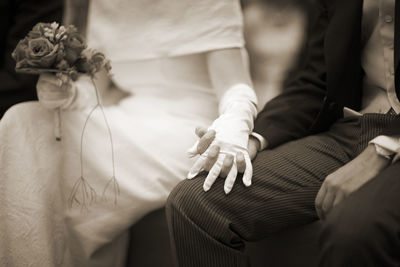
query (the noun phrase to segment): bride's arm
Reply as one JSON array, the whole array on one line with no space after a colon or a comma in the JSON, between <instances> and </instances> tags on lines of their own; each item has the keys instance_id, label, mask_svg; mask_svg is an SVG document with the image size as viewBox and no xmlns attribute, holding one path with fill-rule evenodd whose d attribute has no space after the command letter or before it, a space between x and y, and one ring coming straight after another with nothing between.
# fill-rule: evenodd
<instances>
[{"instance_id":1,"label":"bride's arm","mask_svg":"<svg viewBox=\"0 0 400 267\"><path fill-rule=\"evenodd\" d=\"M215 50L211 51L206 54L209 73L213 86L216 91L218 99L220 100L226 91L233 86L237 84L246 84L251 88L253 87L250 76L247 61L246 63L247 58L245 56L246 51L240 48L232 48L230 49L225 49Z\"/></svg>"},{"instance_id":2,"label":"bride's arm","mask_svg":"<svg viewBox=\"0 0 400 267\"><path fill-rule=\"evenodd\" d=\"M253 89L248 69L243 56L241 49L237 48L232 49L224 49L213 51L207 53L207 62L211 80L216 92L219 102L219 116L209 128L210 132L216 131L215 138L209 147L205 152L198 148L197 144L189 151L193 154L200 153L202 154L193 166L187 178L193 178L201 170L210 171L204 183L204 190L208 191L218 176L226 177L224 189L226 193L230 192L232 188L238 172L244 172L243 181L248 187L251 183L252 170L251 163L247 149L248 140L253 128L253 122L257 112L257 98Z\"/></svg>"}]
</instances>

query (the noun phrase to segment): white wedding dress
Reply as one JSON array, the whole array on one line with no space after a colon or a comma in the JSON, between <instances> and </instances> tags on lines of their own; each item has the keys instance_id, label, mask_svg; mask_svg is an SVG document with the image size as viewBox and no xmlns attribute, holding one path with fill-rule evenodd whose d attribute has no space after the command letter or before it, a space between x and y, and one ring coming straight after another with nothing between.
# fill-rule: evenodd
<instances>
[{"instance_id":1,"label":"white wedding dress","mask_svg":"<svg viewBox=\"0 0 400 267\"><path fill-rule=\"evenodd\" d=\"M11 108L0 122L0 266L123 266L126 255L127 229L147 213L162 206L173 187L186 176L192 162L187 156L186 151L198 139L194 134L195 126L209 126L218 114L218 103L209 78L204 52L211 50L243 46L241 9L238 0L173 1L169 0L96 0L91 3L89 14L88 38L89 46L103 51L112 63L113 83L130 94L117 103L104 108L112 133L115 159L115 175L120 191L119 196L110 183L105 193L106 200L102 199L103 191L113 175L113 160L108 133L101 112L96 110L89 121L84 135L82 151L83 158L81 171L80 143L83 126L92 106L89 100L86 108L61 111L63 141L57 142L54 135L54 112L43 107L37 102L22 103ZM75 199L70 198L82 171L88 190L91 185L97 197L92 203L82 191L82 183Z\"/></svg>"}]
</instances>

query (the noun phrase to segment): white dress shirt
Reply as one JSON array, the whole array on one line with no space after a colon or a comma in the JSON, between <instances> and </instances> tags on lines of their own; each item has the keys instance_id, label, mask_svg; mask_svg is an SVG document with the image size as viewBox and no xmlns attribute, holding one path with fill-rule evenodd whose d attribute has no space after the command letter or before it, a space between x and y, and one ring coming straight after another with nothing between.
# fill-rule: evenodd
<instances>
[{"instance_id":1,"label":"white dress shirt","mask_svg":"<svg viewBox=\"0 0 400 267\"><path fill-rule=\"evenodd\" d=\"M363 83L363 96L361 113L386 113L392 108L398 115L400 112L400 102L396 95L394 77L395 73L394 68L394 34L395 4L395 0L364 0L363 10L362 33L362 41L364 46L361 59L361 64L366 74ZM400 152L400 138L393 136L378 136L369 142L375 144L378 153L385 155L389 158L391 154ZM396 155L395 160L399 159Z\"/></svg>"},{"instance_id":2,"label":"white dress shirt","mask_svg":"<svg viewBox=\"0 0 400 267\"><path fill-rule=\"evenodd\" d=\"M396 95L394 80L394 20L395 0L364 0L362 28L362 40L364 47L362 52L361 63L362 67L366 74L363 83L363 96L361 113L386 113L392 108L398 113L400 113L400 103Z\"/></svg>"}]
</instances>

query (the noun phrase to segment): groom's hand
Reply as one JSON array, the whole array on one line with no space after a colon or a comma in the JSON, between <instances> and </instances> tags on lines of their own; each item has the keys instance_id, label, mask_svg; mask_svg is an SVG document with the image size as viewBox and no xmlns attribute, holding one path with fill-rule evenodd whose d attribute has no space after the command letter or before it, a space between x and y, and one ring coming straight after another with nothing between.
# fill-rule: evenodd
<instances>
[{"instance_id":1,"label":"groom's hand","mask_svg":"<svg viewBox=\"0 0 400 267\"><path fill-rule=\"evenodd\" d=\"M259 140L252 136L249 137L248 148L248 152L251 160L252 160L256 157L257 153L259 150L261 145Z\"/></svg>"},{"instance_id":2,"label":"groom's hand","mask_svg":"<svg viewBox=\"0 0 400 267\"><path fill-rule=\"evenodd\" d=\"M372 179L382 171L386 167L390 164L389 160L377 154L374 145L369 145L361 154L334 172L327 176L318 193L315 201L315 205L318 216L322 219L324 219L327 213L350 194L358 190L363 185Z\"/></svg>"},{"instance_id":3,"label":"groom's hand","mask_svg":"<svg viewBox=\"0 0 400 267\"><path fill-rule=\"evenodd\" d=\"M203 127L197 127L195 130L196 135L200 138L197 148L197 153L200 154L204 153L208 148L214 139L216 134L214 130L207 131L207 128ZM260 147L260 143L257 139L250 135L248 145L248 150L251 161L252 160L256 157L257 152L258 152ZM212 159L211 161L208 163L212 163Z\"/></svg>"}]
</instances>

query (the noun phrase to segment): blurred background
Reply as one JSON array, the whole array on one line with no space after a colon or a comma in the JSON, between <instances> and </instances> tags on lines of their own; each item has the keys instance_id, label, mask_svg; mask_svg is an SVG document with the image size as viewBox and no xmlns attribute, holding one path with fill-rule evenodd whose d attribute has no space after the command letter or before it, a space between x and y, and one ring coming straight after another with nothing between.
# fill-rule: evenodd
<instances>
[{"instance_id":1,"label":"blurred background","mask_svg":"<svg viewBox=\"0 0 400 267\"><path fill-rule=\"evenodd\" d=\"M251 74L256 91L259 97L259 109L261 109L267 101L271 99L281 92L283 83L289 73L296 65L303 41L307 26L307 12L308 8L306 1L286 0L247 0L242 2L244 18L244 29L247 49L249 54Z\"/></svg>"}]
</instances>

